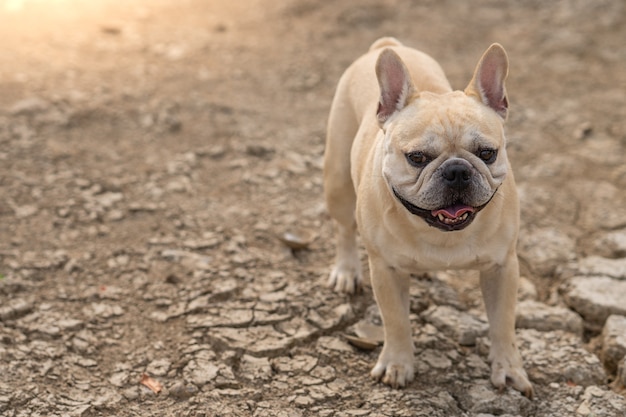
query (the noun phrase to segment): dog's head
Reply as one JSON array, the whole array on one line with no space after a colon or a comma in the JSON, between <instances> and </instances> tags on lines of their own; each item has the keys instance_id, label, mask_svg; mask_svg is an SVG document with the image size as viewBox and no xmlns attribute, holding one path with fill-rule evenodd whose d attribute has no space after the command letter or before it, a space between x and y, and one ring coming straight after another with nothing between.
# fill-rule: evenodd
<instances>
[{"instance_id":1,"label":"dog's head","mask_svg":"<svg viewBox=\"0 0 626 417\"><path fill-rule=\"evenodd\" d=\"M504 49L495 43L483 55L476 68L473 78L464 92L458 91L448 93L416 92L407 69L398 55L391 48L381 51L376 67L381 93L377 114L378 120L385 136L383 174L391 192L410 212L423 218L430 225L445 231L461 230L469 225L480 210L488 204L504 180L508 170L503 123L507 116L508 106L504 82L508 71L508 60Z\"/></svg>"}]
</instances>

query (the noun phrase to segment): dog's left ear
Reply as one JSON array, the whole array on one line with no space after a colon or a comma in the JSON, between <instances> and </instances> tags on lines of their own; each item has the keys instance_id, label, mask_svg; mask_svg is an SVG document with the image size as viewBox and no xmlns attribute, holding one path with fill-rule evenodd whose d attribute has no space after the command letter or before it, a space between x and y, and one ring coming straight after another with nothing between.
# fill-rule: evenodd
<instances>
[{"instance_id":1,"label":"dog's left ear","mask_svg":"<svg viewBox=\"0 0 626 417\"><path fill-rule=\"evenodd\" d=\"M410 98L414 93L415 89L406 66L396 52L389 48L385 48L380 54L376 64L376 74L378 79L380 90L380 96L377 113L377 117L378 121L381 126L396 112L402 109L407 105Z\"/></svg>"},{"instance_id":2,"label":"dog's left ear","mask_svg":"<svg viewBox=\"0 0 626 417\"><path fill-rule=\"evenodd\" d=\"M504 83L508 74L508 57L503 47L497 43L493 43L486 51L481 58L475 70L473 78L465 90L466 94L477 98L484 104L492 108L504 121L507 117L508 111L508 102Z\"/></svg>"}]
</instances>

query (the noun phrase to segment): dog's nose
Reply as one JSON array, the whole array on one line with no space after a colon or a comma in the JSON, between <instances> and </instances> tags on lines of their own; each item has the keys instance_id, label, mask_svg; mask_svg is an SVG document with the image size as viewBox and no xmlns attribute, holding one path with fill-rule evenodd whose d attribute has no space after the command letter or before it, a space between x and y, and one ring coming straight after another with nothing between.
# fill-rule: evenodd
<instances>
[{"instance_id":1,"label":"dog's nose","mask_svg":"<svg viewBox=\"0 0 626 417\"><path fill-rule=\"evenodd\" d=\"M455 188L460 189L466 188L470 183L471 177L471 172L469 168L463 164L453 164L446 167L443 172L443 178L446 184L451 187Z\"/></svg>"}]
</instances>

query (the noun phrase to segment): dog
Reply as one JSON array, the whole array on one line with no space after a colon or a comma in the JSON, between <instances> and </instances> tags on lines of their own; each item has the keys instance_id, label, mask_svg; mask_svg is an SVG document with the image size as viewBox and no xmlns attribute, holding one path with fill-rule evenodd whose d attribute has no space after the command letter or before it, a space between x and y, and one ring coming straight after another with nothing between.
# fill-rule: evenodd
<instances>
[{"instance_id":1,"label":"dog","mask_svg":"<svg viewBox=\"0 0 626 417\"><path fill-rule=\"evenodd\" d=\"M489 322L491 381L500 391L509 385L531 398L534 394L515 342L515 307L519 273L516 245L519 228L519 205L515 183L507 155L503 125L509 113L505 82L508 73L508 57L502 45L492 44L479 60L472 79L464 91L453 91L440 65L425 53L406 47L394 38L381 38L346 70L338 84L329 115L324 162L324 192L328 211L336 226L336 259L327 284L339 292L354 293L362 286L361 268L356 240L357 229L368 255L372 289L383 319L384 344L371 376L395 388L403 387L414 378L413 351L409 318L409 285L411 275L433 270L472 269L480 271L480 284Z\"/></svg>"}]
</instances>

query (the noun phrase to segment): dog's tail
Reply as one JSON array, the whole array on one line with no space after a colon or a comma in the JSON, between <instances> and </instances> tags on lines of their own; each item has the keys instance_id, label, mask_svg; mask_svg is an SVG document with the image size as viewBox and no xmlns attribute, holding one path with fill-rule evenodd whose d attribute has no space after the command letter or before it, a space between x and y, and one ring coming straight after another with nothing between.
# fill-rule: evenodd
<instances>
[{"instance_id":1,"label":"dog's tail","mask_svg":"<svg viewBox=\"0 0 626 417\"><path fill-rule=\"evenodd\" d=\"M403 44L395 38L393 37L382 37L377 40L370 46L369 51L373 51L384 47L399 46Z\"/></svg>"}]
</instances>

